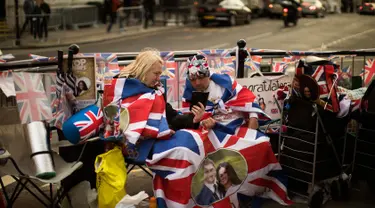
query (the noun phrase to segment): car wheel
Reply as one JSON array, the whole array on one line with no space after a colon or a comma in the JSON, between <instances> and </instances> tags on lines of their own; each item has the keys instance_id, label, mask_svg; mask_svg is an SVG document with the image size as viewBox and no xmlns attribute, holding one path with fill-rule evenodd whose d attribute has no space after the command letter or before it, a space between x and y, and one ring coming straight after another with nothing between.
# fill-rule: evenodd
<instances>
[{"instance_id":1,"label":"car wheel","mask_svg":"<svg viewBox=\"0 0 375 208\"><path fill-rule=\"evenodd\" d=\"M251 14L248 14L245 21L245 24L250 24L250 23L252 19L252 18Z\"/></svg>"},{"instance_id":2,"label":"car wheel","mask_svg":"<svg viewBox=\"0 0 375 208\"><path fill-rule=\"evenodd\" d=\"M235 26L237 22L236 19L235 15L232 15L230 18L229 22L229 26Z\"/></svg>"}]
</instances>

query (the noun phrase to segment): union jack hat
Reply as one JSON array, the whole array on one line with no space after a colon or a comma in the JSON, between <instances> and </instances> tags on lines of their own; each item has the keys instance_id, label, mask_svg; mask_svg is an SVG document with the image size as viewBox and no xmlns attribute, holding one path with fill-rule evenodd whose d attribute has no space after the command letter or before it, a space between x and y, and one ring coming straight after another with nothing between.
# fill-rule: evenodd
<instances>
[{"instance_id":1,"label":"union jack hat","mask_svg":"<svg viewBox=\"0 0 375 208\"><path fill-rule=\"evenodd\" d=\"M209 65L208 65L206 57L205 57L201 55L196 55L194 56L189 58L187 62L187 75L190 81L198 78L208 77L210 76L210 72Z\"/></svg>"}]
</instances>

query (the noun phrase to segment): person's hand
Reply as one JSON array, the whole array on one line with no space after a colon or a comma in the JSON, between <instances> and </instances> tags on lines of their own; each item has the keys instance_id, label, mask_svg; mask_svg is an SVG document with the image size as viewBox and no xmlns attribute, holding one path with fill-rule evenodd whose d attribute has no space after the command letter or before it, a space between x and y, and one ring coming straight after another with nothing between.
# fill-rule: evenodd
<instances>
[{"instance_id":1,"label":"person's hand","mask_svg":"<svg viewBox=\"0 0 375 208\"><path fill-rule=\"evenodd\" d=\"M215 126L216 122L213 118L209 117L211 118L208 118L202 121L201 124L203 127L207 129L211 129Z\"/></svg>"},{"instance_id":2,"label":"person's hand","mask_svg":"<svg viewBox=\"0 0 375 208\"><path fill-rule=\"evenodd\" d=\"M199 106L195 105L193 106L191 111L194 115L193 123L197 123L200 122L205 112L205 108L203 104L199 102L198 103Z\"/></svg>"},{"instance_id":3,"label":"person's hand","mask_svg":"<svg viewBox=\"0 0 375 208\"><path fill-rule=\"evenodd\" d=\"M174 130L170 129L170 134L171 136L175 134L175 131Z\"/></svg>"}]
</instances>

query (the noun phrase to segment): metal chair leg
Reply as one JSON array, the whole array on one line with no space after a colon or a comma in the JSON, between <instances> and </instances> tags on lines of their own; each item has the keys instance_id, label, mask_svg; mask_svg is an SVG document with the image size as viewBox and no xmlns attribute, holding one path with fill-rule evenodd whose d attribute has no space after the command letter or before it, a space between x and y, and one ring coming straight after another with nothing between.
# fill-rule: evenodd
<instances>
[{"instance_id":1,"label":"metal chair leg","mask_svg":"<svg viewBox=\"0 0 375 208\"><path fill-rule=\"evenodd\" d=\"M136 165L132 165L132 167L127 171L127 175L128 174L132 171L135 166Z\"/></svg>"},{"instance_id":2,"label":"metal chair leg","mask_svg":"<svg viewBox=\"0 0 375 208\"><path fill-rule=\"evenodd\" d=\"M152 178L153 178L153 175L142 166L140 165L137 166L139 167L145 172Z\"/></svg>"}]
</instances>

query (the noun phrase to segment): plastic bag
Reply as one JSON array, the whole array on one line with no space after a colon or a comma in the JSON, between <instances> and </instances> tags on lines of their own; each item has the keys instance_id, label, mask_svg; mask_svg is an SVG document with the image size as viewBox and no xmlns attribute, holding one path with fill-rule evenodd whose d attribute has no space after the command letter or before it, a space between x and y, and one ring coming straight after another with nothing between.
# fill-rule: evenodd
<instances>
[{"instance_id":1,"label":"plastic bag","mask_svg":"<svg viewBox=\"0 0 375 208\"><path fill-rule=\"evenodd\" d=\"M111 150L103 154L97 156L95 163L95 168L97 175L98 202L98 208L114 208L119 201L126 195L125 187L127 175L126 166L122 152L120 147L116 147Z\"/></svg>"}]
</instances>

